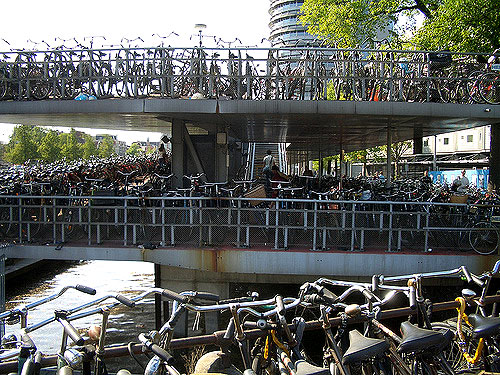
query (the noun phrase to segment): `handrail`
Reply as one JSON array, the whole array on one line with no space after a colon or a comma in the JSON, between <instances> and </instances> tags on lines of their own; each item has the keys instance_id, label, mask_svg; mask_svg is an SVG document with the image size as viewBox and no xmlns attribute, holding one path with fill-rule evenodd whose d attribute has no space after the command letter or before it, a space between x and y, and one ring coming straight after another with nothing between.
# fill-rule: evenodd
<instances>
[{"instance_id":1,"label":"handrail","mask_svg":"<svg viewBox=\"0 0 500 375\"><path fill-rule=\"evenodd\" d=\"M146 243L155 243L161 246L187 244L195 246L218 245L231 243L237 247L256 245L280 249L292 246L307 246L312 250L325 250L329 249L356 250L373 249L428 251L443 249L456 251L473 249L481 254L498 251L500 247L500 231L492 222L491 210L500 206L425 202L357 201L318 199L265 198L263 192L260 196L248 198L179 196L175 197L101 196L4 196L0 208L4 213L0 225L4 239L21 243L37 240L56 244L86 237L88 245L102 243L104 239L122 241L123 245ZM480 234L490 232L492 239L484 244L477 244L474 240L482 240ZM47 204L40 206L36 199L44 199ZM474 225L481 222L486 225Z\"/></svg>"}]
</instances>

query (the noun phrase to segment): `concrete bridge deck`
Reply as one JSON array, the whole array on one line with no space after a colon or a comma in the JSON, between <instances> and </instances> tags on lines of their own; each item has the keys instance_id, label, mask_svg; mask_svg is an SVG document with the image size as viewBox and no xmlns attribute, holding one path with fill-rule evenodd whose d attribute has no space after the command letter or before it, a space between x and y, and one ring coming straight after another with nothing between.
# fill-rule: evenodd
<instances>
[{"instance_id":1,"label":"concrete bridge deck","mask_svg":"<svg viewBox=\"0 0 500 375\"><path fill-rule=\"evenodd\" d=\"M205 99L199 100L167 99L127 99L123 98L88 101L60 100L30 101L0 101L0 123L10 123L36 125L102 128L106 129L152 131L164 132L171 127L172 121L181 120L189 126L198 126L208 130L223 129L236 138L243 141L260 142L283 142L291 144L290 149L320 150L325 153L337 154L342 149L350 151L386 144L388 128L394 142L485 125L500 123L500 107L487 104L473 104L386 102L313 100L308 101L288 100L219 100Z\"/></svg>"},{"instance_id":2,"label":"concrete bridge deck","mask_svg":"<svg viewBox=\"0 0 500 375\"><path fill-rule=\"evenodd\" d=\"M375 274L393 275L398 274L415 274L456 268L464 264L472 273L479 273L492 268L495 262L499 259L499 255L481 256L470 253L442 252L394 252L380 251L354 252L326 251L316 252L296 250L292 251L261 249L239 249L232 247L206 248L187 248L181 247L146 249L137 247L77 246L70 244L62 245L20 245L12 244L0 249L8 258L38 258L60 260L104 260L145 261L165 266L174 275L203 275L203 279L209 279L227 282L295 283L320 277L369 278Z\"/></svg>"}]
</instances>

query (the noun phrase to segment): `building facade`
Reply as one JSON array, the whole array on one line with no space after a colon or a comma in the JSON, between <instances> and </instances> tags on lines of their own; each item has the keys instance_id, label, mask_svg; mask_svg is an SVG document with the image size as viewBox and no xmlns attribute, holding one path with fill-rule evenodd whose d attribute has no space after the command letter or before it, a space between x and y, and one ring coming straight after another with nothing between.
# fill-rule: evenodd
<instances>
[{"instance_id":1,"label":"building facade","mask_svg":"<svg viewBox=\"0 0 500 375\"><path fill-rule=\"evenodd\" d=\"M270 39L272 46L277 48L282 47L290 47L294 46L301 47L313 44L315 39L313 36L307 33L307 27L302 25L298 19L298 16L304 0L270 0L270 6L269 13L271 18L269 23L270 33Z\"/></svg>"}]
</instances>

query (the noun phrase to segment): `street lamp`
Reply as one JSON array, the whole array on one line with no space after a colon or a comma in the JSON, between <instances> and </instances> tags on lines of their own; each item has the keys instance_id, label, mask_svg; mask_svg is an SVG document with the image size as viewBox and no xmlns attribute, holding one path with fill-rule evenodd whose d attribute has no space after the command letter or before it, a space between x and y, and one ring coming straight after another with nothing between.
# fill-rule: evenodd
<instances>
[{"instance_id":1,"label":"street lamp","mask_svg":"<svg viewBox=\"0 0 500 375\"><path fill-rule=\"evenodd\" d=\"M199 33L199 40L200 38L199 44L201 48L202 45L202 30L206 28L208 26L205 24L195 24L195 29L197 29Z\"/></svg>"}]
</instances>

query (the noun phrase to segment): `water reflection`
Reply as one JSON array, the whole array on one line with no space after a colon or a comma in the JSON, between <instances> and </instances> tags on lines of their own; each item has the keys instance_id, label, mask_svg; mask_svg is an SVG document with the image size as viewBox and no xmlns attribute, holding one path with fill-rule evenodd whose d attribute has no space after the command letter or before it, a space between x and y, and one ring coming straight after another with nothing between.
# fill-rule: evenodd
<instances>
[{"instance_id":1,"label":"water reflection","mask_svg":"<svg viewBox=\"0 0 500 375\"><path fill-rule=\"evenodd\" d=\"M126 297L131 297L154 286L154 267L152 263L139 262L94 261L90 261L71 266L63 272L48 280L44 280L41 286L26 285L27 289L14 296L10 296L7 308L32 302L58 292L63 286L80 284L95 288L97 292L96 296L92 296L70 289L56 300L49 302L30 311L28 317L28 324L39 322L53 316L55 310L64 309L69 309L108 294L123 293ZM135 309L120 305L111 312L106 339L106 344L119 344L137 340L137 335L142 332L154 329L154 297L136 304ZM59 323L54 322L29 334L43 353L53 354L59 350L62 331L62 327ZM96 315L72 322L74 326L81 331L101 322L101 315ZM17 324L12 326L6 326L6 333L16 333L19 328Z\"/></svg>"}]
</instances>

